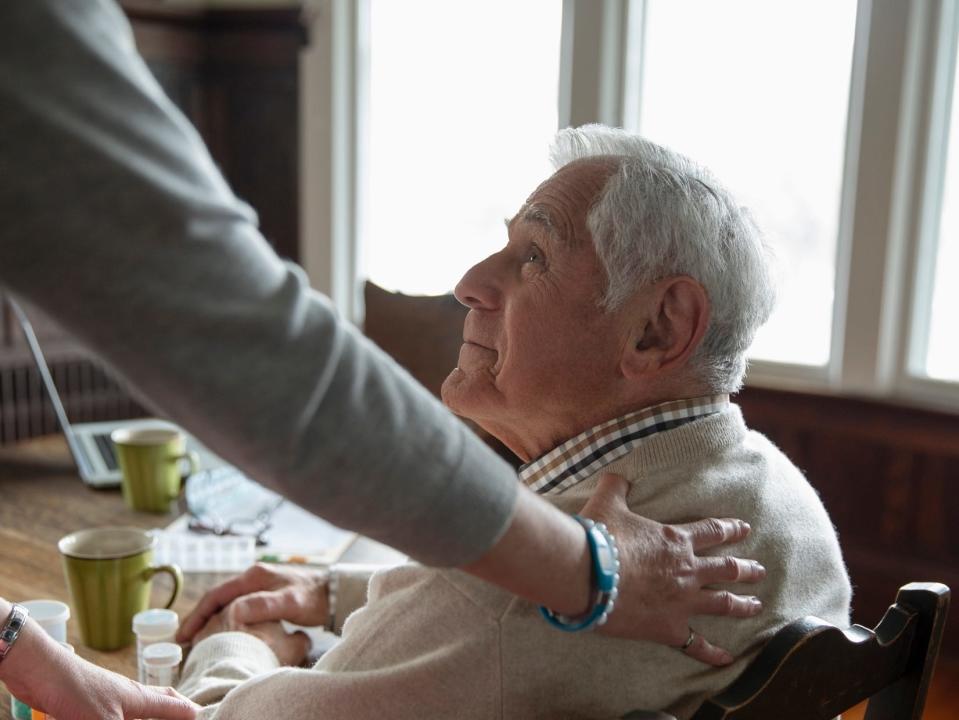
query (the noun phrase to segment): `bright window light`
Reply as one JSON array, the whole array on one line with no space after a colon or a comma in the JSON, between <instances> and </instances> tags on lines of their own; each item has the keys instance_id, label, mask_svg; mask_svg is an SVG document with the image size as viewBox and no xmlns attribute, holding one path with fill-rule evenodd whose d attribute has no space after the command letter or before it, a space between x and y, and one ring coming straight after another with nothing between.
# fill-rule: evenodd
<instances>
[{"instance_id":1,"label":"bright window light","mask_svg":"<svg viewBox=\"0 0 959 720\"><path fill-rule=\"evenodd\" d=\"M777 309L752 346L751 357L787 363L820 366L829 362L831 341L838 226L856 8L856 0L820 0L815 2L787 3L762 0L647 0L639 120L639 129L646 137L680 152L709 167L753 213L776 253L779 296Z\"/></svg>"},{"instance_id":2,"label":"bright window light","mask_svg":"<svg viewBox=\"0 0 959 720\"><path fill-rule=\"evenodd\" d=\"M469 267L506 244L504 218L512 216L536 186L552 173L547 158L548 145L557 128L557 116L562 3L555 0L487 0L468 2L441 0L370 0L369 137L362 264L368 278L387 289L414 294L448 293Z\"/></svg>"},{"instance_id":3,"label":"bright window light","mask_svg":"<svg viewBox=\"0 0 959 720\"><path fill-rule=\"evenodd\" d=\"M959 93L959 73L955 74L953 84L951 116L949 130L949 147L945 170L940 222L935 265L933 289L929 311L928 342L925 355L925 372L929 377L942 380L959 381L959 334L956 323L956 314L959 309L959 284L955 280L956 271L959 267L959 112L956 104Z\"/></svg>"}]
</instances>

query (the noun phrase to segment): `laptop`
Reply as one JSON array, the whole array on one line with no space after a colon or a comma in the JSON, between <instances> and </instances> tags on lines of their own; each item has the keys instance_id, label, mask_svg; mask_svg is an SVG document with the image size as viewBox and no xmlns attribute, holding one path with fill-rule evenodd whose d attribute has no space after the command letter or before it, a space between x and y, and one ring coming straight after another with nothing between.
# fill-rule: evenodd
<instances>
[{"instance_id":1,"label":"laptop","mask_svg":"<svg viewBox=\"0 0 959 720\"><path fill-rule=\"evenodd\" d=\"M182 430L172 423L156 418L143 418L72 424L69 420L32 326L24 311L11 297L7 296L27 343L68 444L71 453L76 463L80 477L89 486L100 488L117 487L121 482L121 474L114 446L110 437L112 431L119 428L160 427ZM185 431L187 449L199 454L201 467L205 470L226 466L225 462Z\"/></svg>"}]
</instances>

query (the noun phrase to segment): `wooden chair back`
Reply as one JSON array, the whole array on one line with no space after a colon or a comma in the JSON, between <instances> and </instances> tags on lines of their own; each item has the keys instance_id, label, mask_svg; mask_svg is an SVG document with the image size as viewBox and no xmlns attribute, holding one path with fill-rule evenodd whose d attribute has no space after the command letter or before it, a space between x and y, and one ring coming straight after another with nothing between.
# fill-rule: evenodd
<instances>
[{"instance_id":1,"label":"wooden chair back","mask_svg":"<svg viewBox=\"0 0 959 720\"><path fill-rule=\"evenodd\" d=\"M865 720L917 720L921 717L939 649L950 598L950 590L943 584L917 582L902 586L894 603L873 631L857 624L844 631L818 618L808 617L794 622L777 633L742 675L726 690L703 704L693 716L693 720L797 720L830 719L869 698Z\"/></svg>"},{"instance_id":2,"label":"wooden chair back","mask_svg":"<svg viewBox=\"0 0 959 720\"><path fill-rule=\"evenodd\" d=\"M442 383L457 363L463 335L463 326L467 310L451 294L438 296L412 296L388 291L367 280L364 289L365 314L364 333L391 356L423 385L438 397Z\"/></svg>"},{"instance_id":3,"label":"wooden chair back","mask_svg":"<svg viewBox=\"0 0 959 720\"><path fill-rule=\"evenodd\" d=\"M468 309L460 304L452 294L436 296L412 296L388 291L367 280L364 289L365 312L364 333L410 373L419 382L439 398L443 381L457 364L463 337L463 326ZM519 462L515 455L497 439L469 420L465 421L481 439L509 463L516 466Z\"/></svg>"}]
</instances>

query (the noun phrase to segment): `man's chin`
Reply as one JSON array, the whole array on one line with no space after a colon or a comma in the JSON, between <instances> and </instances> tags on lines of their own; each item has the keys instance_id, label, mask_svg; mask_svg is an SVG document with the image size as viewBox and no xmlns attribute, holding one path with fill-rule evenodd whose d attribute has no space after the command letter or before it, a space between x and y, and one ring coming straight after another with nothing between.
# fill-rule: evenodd
<instances>
[{"instance_id":1,"label":"man's chin","mask_svg":"<svg viewBox=\"0 0 959 720\"><path fill-rule=\"evenodd\" d=\"M484 397L488 395L490 388L482 386L489 380L477 378L457 367L450 372L441 387L440 396L442 401L451 412L463 418L479 422L480 411L484 405Z\"/></svg>"},{"instance_id":2,"label":"man's chin","mask_svg":"<svg viewBox=\"0 0 959 720\"><path fill-rule=\"evenodd\" d=\"M443 382L440 389L440 398L444 405L455 414L459 415L463 415L460 409L461 404L460 401L463 394L461 387L466 379L465 373L457 366L449 374Z\"/></svg>"}]
</instances>

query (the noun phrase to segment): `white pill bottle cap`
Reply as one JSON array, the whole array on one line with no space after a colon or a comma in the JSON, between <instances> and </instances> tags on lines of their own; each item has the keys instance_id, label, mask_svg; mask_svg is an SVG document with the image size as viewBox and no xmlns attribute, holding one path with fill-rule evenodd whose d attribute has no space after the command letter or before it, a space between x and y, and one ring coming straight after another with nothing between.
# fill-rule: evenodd
<instances>
[{"instance_id":1,"label":"white pill bottle cap","mask_svg":"<svg viewBox=\"0 0 959 720\"><path fill-rule=\"evenodd\" d=\"M165 667L178 666L182 660L182 649L178 644L172 643L156 643L143 649L142 658L145 665L149 667Z\"/></svg>"},{"instance_id":2,"label":"white pill bottle cap","mask_svg":"<svg viewBox=\"0 0 959 720\"><path fill-rule=\"evenodd\" d=\"M133 617L132 626L134 634L150 637L161 637L174 636L179 626L178 614L174 611L166 609L149 609L138 613Z\"/></svg>"},{"instance_id":3,"label":"white pill bottle cap","mask_svg":"<svg viewBox=\"0 0 959 720\"><path fill-rule=\"evenodd\" d=\"M62 602L50 599L24 601L20 604L27 608L31 617L57 642L64 643L67 639L67 623L71 615L69 606Z\"/></svg>"}]
</instances>

